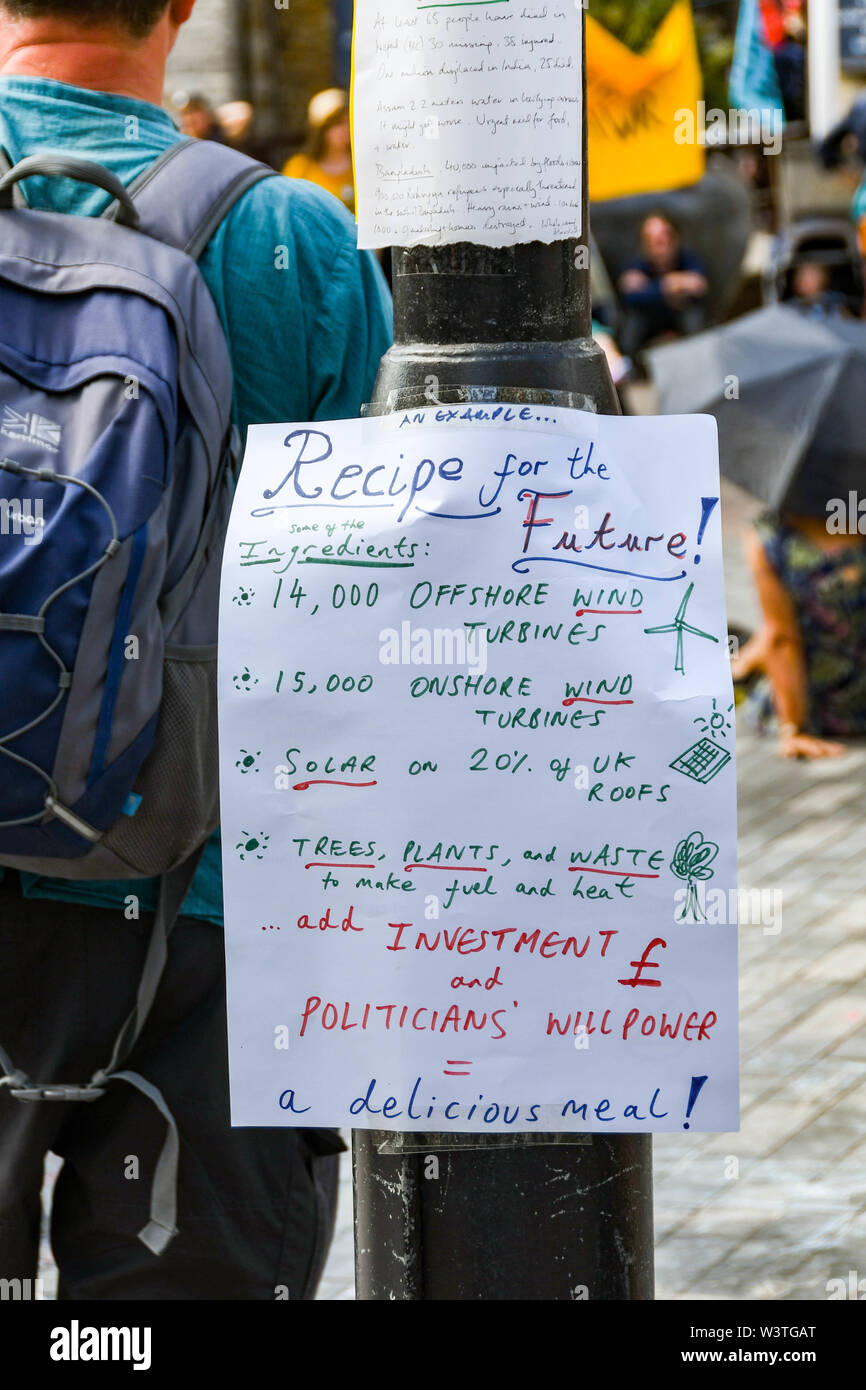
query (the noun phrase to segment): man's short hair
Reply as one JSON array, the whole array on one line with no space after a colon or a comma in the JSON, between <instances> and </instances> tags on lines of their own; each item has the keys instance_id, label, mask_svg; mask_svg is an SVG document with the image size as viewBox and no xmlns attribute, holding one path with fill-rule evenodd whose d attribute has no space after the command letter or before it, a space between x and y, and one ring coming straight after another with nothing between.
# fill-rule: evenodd
<instances>
[{"instance_id":1,"label":"man's short hair","mask_svg":"<svg viewBox=\"0 0 866 1390\"><path fill-rule=\"evenodd\" d=\"M86 25L114 24L125 29L135 37L144 37L152 30L167 8L170 0L0 0L0 10L4 10L14 18L61 18Z\"/></svg>"},{"instance_id":2,"label":"man's short hair","mask_svg":"<svg viewBox=\"0 0 866 1390\"><path fill-rule=\"evenodd\" d=\"M681 229L676 220L671 214L662 208L655 208L646 213L640 220L640 230L641 234L646 226L650 221L657 220L661 221L667 225L677 238L681 237Z\"/></svg>"}]
</instances>

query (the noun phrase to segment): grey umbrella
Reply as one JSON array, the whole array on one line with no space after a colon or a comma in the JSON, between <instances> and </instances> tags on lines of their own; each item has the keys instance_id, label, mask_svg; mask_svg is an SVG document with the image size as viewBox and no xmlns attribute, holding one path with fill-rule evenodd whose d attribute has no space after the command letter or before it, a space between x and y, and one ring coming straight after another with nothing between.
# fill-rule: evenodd
<instances>
[{"instance_id":1,"label":"grey umbrella","mask_svg":"<svg viewBox=\"0 0 866 1390\"><path fill-rule=\"evenodd\" d=\"M647 356L663 413L711 413L718 421L721 473L776 509L808 515L825 515L829 499L847 496L849 489L866 493L866 323L807 311L786 304L763 308L716 329L648 351Z\"/></svg>"}]
</instances>

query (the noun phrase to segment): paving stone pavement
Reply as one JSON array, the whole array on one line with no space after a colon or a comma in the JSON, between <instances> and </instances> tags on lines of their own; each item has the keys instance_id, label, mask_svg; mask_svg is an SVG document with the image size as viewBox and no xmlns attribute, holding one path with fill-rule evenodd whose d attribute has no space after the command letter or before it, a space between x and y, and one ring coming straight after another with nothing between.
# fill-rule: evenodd
<instances>
[{"instance_id":1,"label":"paving stone pavement","mask_svg":"<svg viewBox=\"0 0 866 1390\"><path fill-rule=\"evenodd\" d=\"M827 1298L826 1281L859 1269L866 1276L866 1067L866 913L862 900L866 877L866 817L862 814L866 748L855 748L842 761L805 764L783 762L770 744L739 728L738 741L740 804L740 888L781 895L781 916L772 922L772 896L765 922L740 923L742 1113L738 1135L663 1135L654 1140L657 1297L668 1299L810 1300Z\"/></svg>"},{"instance_id":2,"label":"paving stone pavement","mask_svg":"<svg viewBox=\"0 0 866 1390\"><path fill-rule=\"evenodd\" d=\"M740 887L768 892L766 921L740 925L742 1098L742 1128L736 1135L660 1135L654 1142L657 1297L661 1299L823 1300L830 1279L866 1278L866 867L866 747L853 747L842 760L801 764L779 760L772 743L746 731L739 720L738 751ZM756 505L737 489L722 487L729 624L755 625L756 608L741 554L741 530ZM336 1234L319 1292L322 1301L354 1298L351 1167L348 1155L343 1160ZM49 1253L46 1246L43 1272L47 1297L54 1296ZM781 917L770 920L775 893L781 894Z\"/></svg>"}]
</instances>

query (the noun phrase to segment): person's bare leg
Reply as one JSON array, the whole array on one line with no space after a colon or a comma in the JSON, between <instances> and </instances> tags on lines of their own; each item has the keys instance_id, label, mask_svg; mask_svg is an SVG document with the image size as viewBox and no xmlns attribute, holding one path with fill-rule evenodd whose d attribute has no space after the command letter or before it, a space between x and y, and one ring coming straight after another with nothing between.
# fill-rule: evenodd
<instances>
[{"instance_id":1,"label":"person's bare leg","mask_svg":"<svg viewBox=\"0 0 866 1390\"><path fill-rule=\"evenodd\" d=\"M761 628L745 642L731 662L732 677L735 682L745 680L754 673L765 671L768 636L765 628Z\"/></svg>"}]
</instances>

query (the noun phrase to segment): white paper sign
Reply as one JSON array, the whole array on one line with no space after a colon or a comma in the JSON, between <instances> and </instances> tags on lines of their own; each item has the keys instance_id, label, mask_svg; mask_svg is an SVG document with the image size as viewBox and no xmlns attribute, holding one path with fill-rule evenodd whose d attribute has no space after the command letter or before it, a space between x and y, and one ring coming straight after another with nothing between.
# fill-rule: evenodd
<instances>
[{"instance_id":1,"label":"white paper sign","mask_svg":"<svg viewBox=\"0 0 866 1390\"><path fill-rule=\"evenodd\" d=\"M440 1131L724 1130L738 1127L734 726L723 592L715 424L706 417L619 419L544 406L450 406L359 421L253 427L237 492L224 559L220 645L222 814L233 1123Z\"/></svg>"},{"instance_id":2,"label":"white paper sign","mask_svg":"<svg viewBox=\"0 0 866 1390\"><path fill-rule=\"evenodd\" d=\"M418 4L405 0L367 0L356 7L353 68L353 134L360 247L470 242L493 247L577 237L581 231L582 130L582 10L570 0L528 4L521 0L493 0L473 5Z\"/></svg>"}]
</instances>

